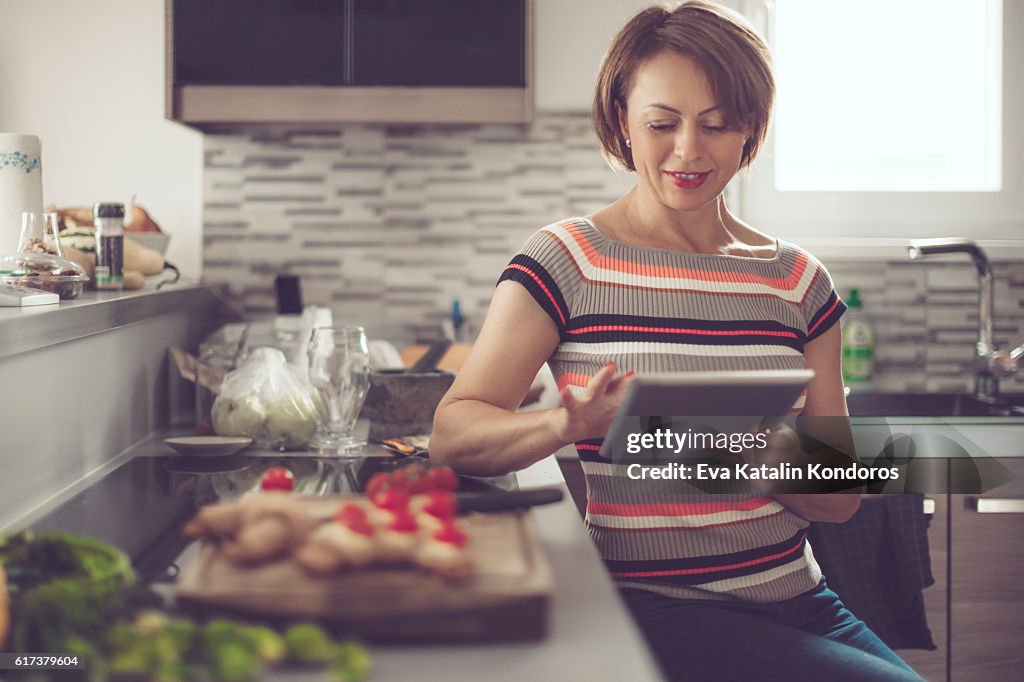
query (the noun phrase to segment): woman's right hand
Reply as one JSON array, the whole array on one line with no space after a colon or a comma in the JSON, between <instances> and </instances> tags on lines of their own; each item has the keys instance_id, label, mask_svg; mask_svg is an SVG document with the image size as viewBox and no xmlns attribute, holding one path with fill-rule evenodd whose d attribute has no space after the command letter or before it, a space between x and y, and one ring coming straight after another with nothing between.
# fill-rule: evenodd
<instances>
[{"instance_id":1,"label":"woman's right hand","mask_svg":"<svg viewBox=\"0 0 1024 682\"><path fill-rule=\"evenodd\" d=\"M568 385L560 391L563 415L563 419L558 436L568 444L583 440L604 437L623 398L627 387L635 372L616 374L616 367L613 362L609 362L591 378L583 390L574 394Z\"/></svg>"}]
</instances>

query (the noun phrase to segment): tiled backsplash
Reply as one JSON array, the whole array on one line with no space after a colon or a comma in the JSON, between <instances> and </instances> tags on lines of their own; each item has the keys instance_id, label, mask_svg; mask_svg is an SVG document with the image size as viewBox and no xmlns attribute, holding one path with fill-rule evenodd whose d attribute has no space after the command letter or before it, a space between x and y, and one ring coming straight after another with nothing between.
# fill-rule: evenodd
<instances>
[{"instance_id":1,"label":"tiled backsplash","mask_svg":"<svg viewBox=\"0 0 1024 682\"><path fill-rule=\"evenodd\" d=\"M865 311L870 317L877 337L876 348L877 375L874 385L881 390L904 391L951 391L970 390L973 386L973 362L978 325L978 290L976 270L966 258L964 263L864 262L826 261L840 296L846 297L851 286L859 288ZM992 265L995 276L994 337L999 348L1008 348L1024 342L1024 262L997 262ZM1001 388L1006 391L1024 391L1024 376L1018 375L1014 381L1004 381Z\"/></svg>"},{"instance_id":2,"label":"tiled backsplash","mask_svg":"<svg viewBox=\"0 0 1024 682\"><path fill-rule=\"evenodd\" d=\"M274 310L273 275L283 272L301 275L304 302L332 307L336 320L362 323L399 343L436 336L438 323L449 315L452 300L458 298L469 321L479 323L485 312L496 280L507 260L537 228L564 217L589 213L624 193L633 184L631 175L612 173L600 156L587 114L550 112L540 115L533 125L421 126L346 125L297 130L288 128L210 135L205 138L204 207L204 275L207 281L226 283L250 312ZM970 263L874 263L826 261L842 295L857 286L878 333L878 386L887 390L957 390L969 387L976 326L976 284ZM996 339L1003 345L1024 341L1024 263L997 263L996 272Z\"/></svg>"}]
</instances>

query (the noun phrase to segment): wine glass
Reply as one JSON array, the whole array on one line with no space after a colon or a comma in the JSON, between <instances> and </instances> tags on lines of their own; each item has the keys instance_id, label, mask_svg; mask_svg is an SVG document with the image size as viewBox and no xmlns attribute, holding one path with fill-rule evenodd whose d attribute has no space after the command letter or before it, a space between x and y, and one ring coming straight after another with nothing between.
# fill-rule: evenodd
<instances>
[{"instance_id":1,"label":"wine glass","mask_svg":"<svg viewBox=\"0 0 1024 682\"><path fill-rule=\"evenodd\" d=\"M369 387L370 377L369 353L364 328L355 326L321 327L313 330L308 349L309 380L317 390L321 401L321 426L308 447L319 453L346 456L360 456L365 448L365 441L353 436L352 432Z\"/></svg>"}]
</instances>

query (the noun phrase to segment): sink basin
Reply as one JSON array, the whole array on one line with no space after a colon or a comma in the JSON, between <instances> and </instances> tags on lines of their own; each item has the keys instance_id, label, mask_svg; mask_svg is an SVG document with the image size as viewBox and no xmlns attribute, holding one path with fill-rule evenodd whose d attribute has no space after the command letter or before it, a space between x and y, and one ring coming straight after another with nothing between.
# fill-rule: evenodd
<instances>
[{"instance_id":1,"label":"sink basin","mask_svg":"<svg viewBox=\"0 0 1024 682\"><path fill-rule=\"evenodd\" d=\"M847 398L850 416L913 417L973 417L996 416L1024 416L1024 395L1003 395L994 403L985 402L970 394L954 393L901 394L897 393L861 393L853 392Z\"/></svg>"}]
</instances>

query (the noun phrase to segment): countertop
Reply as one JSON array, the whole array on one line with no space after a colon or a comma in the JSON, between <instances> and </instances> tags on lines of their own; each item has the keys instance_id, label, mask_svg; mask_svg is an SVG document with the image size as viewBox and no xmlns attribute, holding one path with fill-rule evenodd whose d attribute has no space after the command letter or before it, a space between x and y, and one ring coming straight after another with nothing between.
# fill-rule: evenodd
<instances>
[{"instance_id":1,"label":"countertop","mask_svg":"<svg viewBox=\"0 0 1024 682\"><path fill-rule=\"evenodd\" d=\"M661 679L654 662L617 593L565 487L554 455L513 476L518 487L560 486L567 495L560 503L532 509L555 578L556 592L549 611L549 633L542 642L528 643L445 645L371 645L370 649L375 665L371 681L435 679L456 680L558 680L569 679L645 681ZM180 539L180 526L203 500L199 487L187 488L196 478L161 441L162 433L148 438L109 466L47 505L51 511L41 510L21 520L38 528L57 528L96 535L127 550L142 574L157 574L173 562L180 569L196 558L196 546ZM327 680L326 673L288 674L288 680ZM346 468L345 461L326 461L317 470ZM173 587L166 583L159 588L170 596ZM284 676L268 676L272 680L284 680ZM310 464L324 460L308 457Z\"/></svg>"},{"instance_id":2,"label":"countertop","mask_svg":"<svg viewBox=\"0 0 1024 682\"><path fill-rule=\"evenodd\" d=\"M177 311L187 307L199 307L201 302L229 305L219 288L193 281L183 280L175 284L163 286L158 292L151 282L142 289L131 291L85 291L77 299L65 300L53 305L0 308L0 358L38 349L112 330L165 313Z\"/></svg>"}]
</instances>

